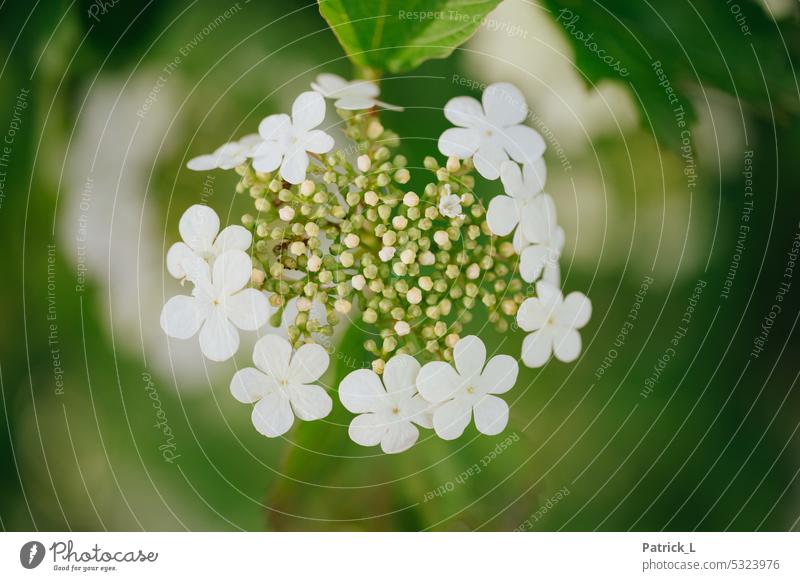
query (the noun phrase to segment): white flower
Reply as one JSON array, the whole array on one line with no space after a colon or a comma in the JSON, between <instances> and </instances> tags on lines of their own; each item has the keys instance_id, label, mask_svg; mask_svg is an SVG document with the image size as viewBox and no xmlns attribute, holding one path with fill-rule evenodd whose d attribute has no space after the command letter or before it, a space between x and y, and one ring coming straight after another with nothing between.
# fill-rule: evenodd
<instances>
[{"instance_id":1,"label":"white flower","mask_svg":"<svg viewBox=\"0 0 800 581\"><path fill-rule=\"evenodd\" d=\"M577 358L581 350L581 339L577 330L586 325L591 315L591 303L585 295L579 292L572 292L565 299L560 290L547 282L541 281L536 285L537 297L528 298L521 305L517 315L517 322L524 331L531 332L522 343L522 360L529 367L540 367L546 363L552 353L562 362L571 362Z\"/></svg>"},{"instance_id":2,"label":"white flower","mask_svg":"<svg viewBox=\"0 0 800 581\"><path fill-rule=\"evenodd\" d=\"M172 245L167 254L166 260L168 272L175 278L183 279L186 275L182 264L184 260L192 256L197 256L213 265L214 260L222 253L228 250L238 250L247 251L252 241L252 234L242 226L234 225L225 228L219 233L220 221L215 211L204 205L196 204L186 210L179 221L179 231L183 240Z\"/></svg>"},{"instance_id":3,"label":"white flower","mask_svg":"<svg viewBox=\"0 0 800 581\"><path fill-rule=\"evenodd\" d=\"M160 319L161 327L168 336L180 339L188 339L200 331L199 340L201 349L205 356L214 361L222 361L231 357L239 347L239 336L237 328L244 330L257 330L266 323L272 311L266 294L255 289L243 287L249 282L252 270L250 257L242 250L229 250L218 257L213 266L213 275L208 263L197 256L191 256L182 262L187 278L195 285L191 296L181 295L173 297L163 306Z\"/></svg>"},{"instance_id":4,"label":"white flower","mask_svg":"<svg viewBox=\"0 0 800 581\"><path fill-rule=\"evenodd\" d=\"M317 76L316 81L311 83L311 88L330 99L336 99L334 106L339 109L348 110L359 110L368 109L376 106L397 111L403 111L402 107L394 106L378 100L379 88L374 82L366 80L358 80L348 81L337 75L328 73L324 73Z\"/></svg>"},{"instance_id":5,"label":"white flower","mask_svg":"<svg viewBox=\"0 0 800 581\"><path fill-rule=\"evenodd\" d=\"M249 134L234 142L229 142L224 144L218 148L211 154L202 155L189 160L187 164L187 169L198 171L205 171L218 168L225 170L232 169L244 163L254 150L262 141L261 137L256 134Z\"/></svg>"},{"instance_id":6,"label":"white flower","mask_svg":"<svg viewBox=\"0 0 800 581\"><path fill-rule=\"evenodd\" d=\"M527 282L533 282L539 278L543 271L551 270L557 267L565 241L565 235L563 229L557 223L555 204L549 194L541 194L530 204L523 209L523 218L529 226L521 236L515 236L515 248L520 256L520 276ZM553 279L548 275L548 281Z\"/></svg>"},{"instance_id":7,"label":"white flower","mask_svg":"<svg viewBox=\"0 0 800 581\"><path fill-rule=\"evenodd\" d=\"M482 341L476 336L468 336L459 340L454 349L455 369L446 362L432 362L424 365L417 378L417 388L424 399L435 404L441 404L434 413L432 426L441 438L448 440L457 438L463 433L473 413L477 430L488 435L496 435L506 427L509 410L507 404L495 394L503 394L513 387L518 373L518 363L508 355L495 355L486 364L486 349Z\"/></svg>"},{"instance_id":8,"label":"white flower","mask_svg":"<svg viewBox=\"0 0 800 581\"><path fill-rule=\"evenodd\" d=\"M323 122L325 115L325 103L322 95L313 91L307 91L299 95L293 104L291 118L285 114L274 114L263 119L259 125L259 134L264 140L251 154L254 170L261 172L271 172L280 167L280 177L293 184L299 184L304 180L309 163L307 152L321 154L330 151L334 145L334 139L323 131L315 128Z\"/></svg>"},{"instance_id":9,"label":"white flower","mask_svg":"<svg viewBox=\"0 0 800 581\"><path fill-rule=\"evenodd\" d=\"M505 236L511 233L518 225L523 233L534 235L533 226L528 218L532 215L524 210L535 201L543 189L546 176L546 167L542 157L531 164L525 164L522 171L517 163L510 161L503 162L500 167L500 175L506 195L497 195L490 201L487 213L487 223L492 233L498 236Z\"/></svg>"},{"instance_id":10,"label":"white flower","mask_svg":"<svg viewBox=\"0 0 800 581\"><path fill-rule=\"evenodd\" d=\"M292 354L292 347L286 339L273 335L265 335L254 346L253 360L257 368L245 368L237 372L232 379L230 388L234 398L243 403L255 403L252 414L252 422L259 432L268 437L277 437L287 432L292 425L295 416L304 421L318 420L327 416L332 408L332 401L325 389L315 384L326 370L329 364L329 356L323 347L317 344L304 344Z\"/></svg>"},{"instance_id":11,"label":"white flower","mask_svg":"<svg viewBox=\"0 0 800 581\"><path fill-rule=\"evenodd\" d=\"M474 98L464 96L452 98L447 104L444 111L446 118L457 126L446 130L439 138L439 149L442 154L463 159L473 156L476 170L485 178L493 180L500 176L500 164L510 158L520 163L532 163L542 156L545 149L544 141L537 131L521 124L527 116L528 108L523 96L517 88L507 83L496 83L488 86L484 91L482 98L483 105Z\"/></svg>"},{"instance_id":12,"label":"white flower","mask_svg":"<svg viewBox=\"0 0 800 581\"><path fill-rule=\"evenodd\" d=\"M444 216L451 218L463 217L463 215L460 196L450 193L452 194L443 195L440 200L439 205L439 212Z\"/></svg>"},{"instance_id":13,"label":"white flower","mask_svg":"<svg viewBox=\"0 0 800 581\"><path fill-rule=\"evenodd\" d=\"M355 371L346 376L339 386L339 396L342 403L349 411L359 414L352 421L349 428L349 435L354 442L363 446L374 446L380 443L383 451L388 454L401 452L408 449L418 440L419 432L415 424L428 428L432 427L429 410L432 406L417 393L416 380L421 366L412 356L398 354L386 363L383 373L383 385L379 376L371 370L365 369Z\"/></svg>"}]
</instances>

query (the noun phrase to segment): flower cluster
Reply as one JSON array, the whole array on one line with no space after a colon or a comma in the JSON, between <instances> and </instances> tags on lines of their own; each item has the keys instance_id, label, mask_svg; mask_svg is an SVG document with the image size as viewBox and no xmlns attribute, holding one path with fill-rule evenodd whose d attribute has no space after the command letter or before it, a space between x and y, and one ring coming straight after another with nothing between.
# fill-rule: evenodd
<instances>
[{"instance_id":1,"label":"flower cluster","mask_svg":"<svg viewBox=\"0 0 800 581\"><path fill-rule=\"evenodd\" d=\"M498 435L508 422L508 406L499 396L512 388L519 372L516 359L504 354L487 359L486 346L477 336L463 336L478 307L486 310L489 323L503 333L515 324L527 332L520 358L528 367L542 367L551 356L572 362L582 350L578 330L588 322L592 305L582 293L560 294L559 258L564 242L553 199L545 191L544 140L524 123L529 113L521 92L506 82L488 85L480 102L470 97L451 98L443 112L454 126L442 133L437 146L446 159L424 158L423 170L412 175L404 156L396 153L400 137L382 125L379 109L403 110L378 100L378 84L324 74L294 101L290 115L269 115L259 125L258 132L188 162L190 170L233 169L240 175L237 192L251 195L255 211L242 216L242 224L221 230L218 216L206 206L191 206L179 221L182 240L169 249L166 265L171 276L193 284L192 293L171 298L162 310L161 327L171 337L188 338L199 332L202 352L213 361L231 358L240 343L237 329L257 331L269 323L284 326L284 336L266 335L255 344L254 367L239 370L230 387L237 400L254 405L252 419L257 431L271 438L286 433L296 417L305 421L325 418L332 409L332 397L318 383L330 362L325 346L341 319L357 317L370 333L363 346L373 357L371 368L353 371L338 385L338 399L354 415L349 431L354 442L393 453L408 449L419 437L419 427L432 429L443 439L459 438L472 418L479 433ZM326 98L333 100L350 146L334 150L335 140L324 128ZM504 193L493 197L486 208L475 193L476 173L486 180L500 180Z\"/></svg>"}]
</instances>

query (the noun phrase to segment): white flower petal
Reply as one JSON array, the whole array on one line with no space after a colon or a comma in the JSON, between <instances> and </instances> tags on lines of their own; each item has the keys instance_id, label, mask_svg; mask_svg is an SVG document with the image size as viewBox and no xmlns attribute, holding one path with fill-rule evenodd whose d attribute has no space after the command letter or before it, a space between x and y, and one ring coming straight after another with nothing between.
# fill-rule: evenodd
<instances>
[{"instance_id":1,"label":"white flower petal","mask_svg":"<svg viewBox=\"0 0 800 581\"><path fill-rule=\"evenodd\" d=\"M531 297L524 300L517 313L517 322L522 330L528 332L537 330L543 327L550 316L550 312L538 297Z\"/></svg>"},{"instance_id":2,"label":"white flower petal","mask_svg":"<svg viewBox=\"0 0 800 581\"><path fill-rule=\"evenodd\" d=\"M489 360L478 381L479 385L485 392L493 394L501 394L510 390L516 382L518 374L519 368L517 361L510 356L501 354L493 357Z\"/></svg>"},{"instance_id":3,"label":"white flower petal","mask_svg":"<svg viewBox=\"0 0 800 581\"><path fill-rule=\"evenodd\" d=\"M530 164L541 158L546 148L546 144L540 134L533 129L523 125L509 126L498 132L503 142L504 147L511 158L520 163L526 164Z\"/></svg>"},{"instance_id":4,"label":"white flower petal","mask_svg":"<svg viewBox=\"0 0 800 581\"><path fill-rule=\"evenodd\" d=\"M400 453L412 447L417 440L419 435L419 429L409 422L397 422L390 425L381 440L381 448L384 453L389 454Z\"/></svg>"},{"instance_id":5,"label":"white flower petal","mask_svg":"<svg viewBox=\"0 0 800 581\"><path fill-rule=\"evenodd\" d=\"M475 168L485 179L494 180L499 177L501 164L509 158L503 150L490 140L482 140L475 154L474 159Z\"/></svg>"},{"instance_id":6,"label":"white flower petal","mask_svg":"<svg viewBox=\"0 0 800 581\"><path fill-rule=\"evenodd\" d=\"M516 201L511 197L504 195L496 196L490 201L486 217L488 225L492 233L497 236L507 236L517 226L519 219Z\"/></svg>"},{"instance_id":7,"label":"white flower petal","mask_svg":"<svg viewBox=\"0 0 800 581\"><path fill-rule=\"evenodd\" d=\"M510 160L505 160L500 167L500 177L505 191L507 195L517 199L522 200L526 198L527 191L523 179L523 175L522 171L517 163Z\"/></svg>"},{"instance_id":8,"label":"white flower petal","mask_svg":"<svg viewBox=\"0 0 800 581\"><path fill-rule=\"evenodd\" d=\"M428 363L422 367L417 377L417 387L419 392L425 400L434 404L443 402L448 400L455 396L461 388L461 379L458 374L452 366L444 362L435 361Z\"/></svg>"},{"instance_id":9,"label":"white flower petal","mask_svg":"<svg viewBox=\"0 0 800 581\"><path fill-rule=\"evenodd\" d=\"M262 372L254 368L245 368L236 372L231 381L230 390L235 399L242 403L247 403L251 404L258 401L274 390L274 382Z\"/></svg>"},{"instance_id":10,"label":"white flower petal","mask_svg":"<svg viewBox=\"0 0 800 581\"><path fill-rule=\"evenodd\" d=\"M445 117L453 124L460 127L473 127L480 124L484 119L484 112L480 102L471 97L465 96L459 96L449 100L445 106L444 111Z\"/></svg>"},{"instance_id":11,"label":"white flower petal","mask_svg":"<svg viewBox=\"0 0 800 581\"><path fill-rule=\"evenodd\" d=\"M325 113L325 102L323 96L319 93L315 91L307 91L300 94L295 100L292 106L292 125L295 130L302 130L307 131L316 127L324 121Z\"/></svg>"},{"instance_id":12,"label":"white flower petal","mask_svg":"<svg viewBox=\"0 0 800 581\"><path fill-rule=\"evenodd\" d=\"M239 345L239 337L238 332L234 326L225 316L223 309L219 308L213 308L202 327L199 337L199 341L202 352L209 359L213 361L225 361L235 354Z\"/></svg>"},{"instance_id":13,"label":"white flower petal","mask_svg":"<svg viewBox=\"0 0 800 581\"><path fill-rule=\"evenodd\" d=\"M480 375L486 360L486 349L484 344L480 338L473 335L461 338L456 344L453 353L456 368L461 376L463 381L468 382Z\"/></svg>"},{"instance_id":14,"label":"white flower petal","mask_svg":"<svg viewBox=\"0 0 800 581\"><path fill-rule=\"evenodd\" d=\"M552 353L552 344L553 346L552 334L548 328L544 328L527 335L523 342L521 357L526 366L533 368L541 367L546 363Z\"/></svg>"},{"instance_id":15,"label":"white flower petal","mask_svg":"<svg viewBox=\"0 0 800 581\"><path fill-rule=\"evenodd\" d=\"M285 339L277 335L265 335L256 342L253 353L253 361L258 368L269 376L277 380L284 380L288 378L290 361L292 354L292 348L290 343Z\"/></svg>"},{"instance_id":16,"label":"white flower petal","mask_svg":"<svg viewBox=\"0 0 800 581\"><path fill-rule=\"evenodd\" d=\"M345 79L338 75L330 73L321 73L316 78L315 82L311 82L311 88L327 97L334 97L336 93L347 88L348 83Z\"/></svg>"},{"instance_id":17,"label":"white flower petal","mask_svg":"<svg viewBox=\"0 0 800 581\"><path fill-rule=\"evenodd\" d=\"M552 335L553 349L555 357L561 361L568 363L574 361L579 355L582 347L580 335L576 330L569 328L555 328Z\"/></svg>"},{"instance_id":18,"label":"white flower petal","mask_svg":"<svg viewBox=\"0 0 800 581\"><path fill-rule=\"evenodd\" d=\"M219 158L216 154L206 154L204 155L198 156L191 159L187 162L187 168L194 171L206 171L218 168Z\"/></svg>"},{"instance_id":19,"label":"white flower petal","mask_svg":"<svg viewBox=\"0 0 800 581\"><path fill-rule=\"evenodd\" d=\"M167 253L166 260L167 269L171 276L178 279L184 278L186 275L182 262L195 254L194 252L189 246L182 242L177 242L171 246Z\"/></svg>"},{"instance_id":20,"label":"white flower petal","mask_svg":"<svg viewBox=\"0 0 800 581\"><path fill-rule=\"evenodd\" d=\"M438 147L440 152L444 155L449 156L454 156L463 159L470 157L476 152L480 143L480 136L476 130L457 127L448 129L442 133L438 141Z\"/></svg>"},{"instance_id":21,"label":"white flower petal","mask_svg":"<svg viewBox=\"0 0 800 581\"><path fill-rule=\"evenodd\" d=\"M442 404L436 411L433 418L433 424L436 434L441 438L445 440L452 440L457 438L462 435L471 418L471 408L463 401L459 399L455 399Z\"/></svg>"},{"instance_id":22,"label":"white flower petal","mask_svg":"<svg viewBox=\"0 0 800 581\"><path fill-rule=\"evenodd\" d=\"M196 297L181 295L170 298L161 310L160 323L163 330L168 336L179 339L187 339L195 335L200 328L207 315L207 311Z\"/></svg>"},{"instance_id":23,"label":"white flower petal","mask_svg":"<svg viewBox=\"0 0 800 581\"><path fill-rule=\"evenodd\" d=\"M297 148L287 153L281 165L280 172L281 177L292 184L299 184L305 179L309 161L307 154L304 150Z\"/></svg>"},{"instance_id":24,"label":"white flower petal","mask_svg":"<svg viewBox=\"0 0 800 581\"><path fill-rule=\"evenodd\" d=\"M429 429L433 427L433 415L438 406L427 401L419 394L417 394L404 404L403 415L404 419L411 421L422 427Z\"/></svg>"},{"instance_id":25,"label":"white flower petal","mask_svg":"<svg viewBox=\"0 0 800 581\"><path fill-rule=\"evenodd\" d=\"M254 425L258 432L268 437L277 437L286 433L292 426L294 419L294 415L290 406L288 398L280 391L276 390L260 400L254 407L251 418Z\"/></svg>"},{"instance_id":26,"label":"white flower petal","mask_svg":"<svg viewBox=\"0 0 800 581\"><path fill-rule=\"evenodd\" d=\"M560 289L543 281L539 281L536 286L536 292L537 296L547 310L552 313L555 313L556 309L560 309L563 302L563 296Z\"/></svg>"},{"instance_id":27,"label":"white flower petal","mask_svg":"<svg viewBox=\"0 0 800 581\"><path fill-rule=\"evenodd\" d=\"M293 355L289 367L289 373L288 378L292 383L305 384L312 383L318 380L328 368L330 360L329 356L325 349L319 344L310 343L301 346Z\"/></svg>"},{"instance_id":28,"label":"white flower petal","mask_svg":"<svg viewBox=\"0 0 800 581\"><path fill-rule=\"evenodd\" d=\"M260 123L258 128L260 137L265 140L273 142L280 141L287 137L292 128L292 123L288 115L284 114L273 114L263 119ZM266 143L260 145L256 150L258 156L265 155L267 150Z\"/></svg>"},{"instance_id":29,"label":"white flower petal","mask_svg":"<svg viewBox=\"0 0 800 581\"><path fill-rule=\"evenodd\" d=\"M187 255L181 262L185 278L195 285L193 295L211 300L213 294L213 287L211 281L211 274L210 267L207 261L201 258L196 254L192 253L191 255Z\"/></svg>"},{"instance_id":30,"label":"white flower petal","mask_svg":"<svg viewBox=\"0 0 800 581\"><path fill-rule=\"evenodd\" d=\"M354 413L365 413L379 411L385 407L386 393L378 375L367 369L359 369L348 374L339 385L339 398L346 409Z\"/></svg>"},{"instance_id":31,"label":"white flower petal","mask_svg":"<svg viewBox=\"0 0 800 581\"><path fill-rule=\"evenodd\" d=\"M572 328L579 329L586 325L590 319L592 310L590 301L583 293L577 292L573 292L566 296L558 315L558 322Z\"/></svg>"},{"instance_id":32,"label":"white flower petal","mask_svg":"<svg viewBox=\"0 0 800 581\"><path fill-rule=\"evenodd\" d=\"M505 401L498 397L491 395L486 395L479 401L475 405L473 409L475 425L479 432L489 436L496 435L503 431L508 423L509 413L509 408Z\"/></svg>"},{"instance_id":33,"label":"white flower petal","mask_svg":"<svg viewBox=\"0 0 800 581\"><path fill-rule=\"evenodd\" d=\"M362 110L369 109L376 104L375 100L373 98L349 95L341 98L335 101L334 105L337 109L348 110Z\"/></svg>"},{"instance_id":34,"label":"white flower petal","mask_svg":"<svg viewBox=\"0 0 800 581\"><path fill-rule=\"evenodd\" d=\"M526 240L522 231L522 228L517 228L514 232L514 234L512 242L514 249L517 254L521 254L521 252L530 242Z\"/></svg>"},{"instance_id":35,"label":"white flower petal","mask_svg":"<svg viewBox=\"0 0 800 581\"><path fill-rule=\"evenodd\" d=\"M252 134L248 134L239 139L238 144L242 151L245 156L249 156L252 151L259 145L263 142L263 138L259 134L256 133Z\"/></svg>"},{"instance_id":36,"label":"white flower petal","mask_svg":"<svg viewBox=\"0 0 800 581\"><path fill-rule=\"evenodd\" d=\"M334 147L334 139L324 131L315 129L306 133L303 139L303 148L307 151L317 154L321 154L329 152Z\"/></svg>"},{"instance_id":37,"label":"white flower petal","mask_svg":"<svg viewBox=\"0 0 800 581\"><path fill-rule=\"evenodd\" d=\"M327 416L332 409L332 400L324 388L317 385L291 385L289 391L289 396L293 410L298 418L305 421L311 421L321 419Z\"/></svg>"},{"instance_id":38,"label":"white flower petal","mask_svg":"<svg viewBox=\"0 0 800 581\"><path fill-rule=\"evenodd\" d=\"M350 424L348 431L350 438L356 443L363 446L374 446L379 444L387 430L387 426L378 414L370 413L366 413L354 417Z\"/></svg>"},{"instance_id":39,"label":"white flower petal","mask_svg":"<svg viewBox=\"0 0 800 581\"><path fill-rule=\"evenodd\" d=\"M205 252L211 249L214 240L219 230L220 223L219 218L215 211L207 206L199 204L195 204L186 210L179 221L179 231L184 242L193 250L197 252Z\"/></svg>"},{"instance_id":40,"label":"white flower petal","mask_svg":"<svg viewBox=\"0 0 800 581\"><path fill-rule=\"evenodd\" d=\"M254 331L260 328L266 324L271 313L271 309L268 298L265 293L252 288L248 288L226 298L225 303L226 315L233 324L240 329L248 331Z\"/></svg>"},{"instance_id":41,"label":"white flower petal","mask_svg":"<svg viewBox=\"0 0 800 581\"><path fill-rule=\"evenodd\" d=\"M252 234L245 228L238 225L232 225L223 229L219 234L213 244L213 250L217 256L228 250L238 250L247 251L252 243Z\"/></svg>"},{"instance_id":42,"label":"white flower petal","mask_svg":"<svg viewBox=\"0 0 800 581\"><path fill-rule=\"evenodd\" d=\"M279 167L283 158L284 151L275 141L267 141L258 146L254 151L253 156L253 167L255 171L264 173L271 172Z\"/></svg>"},{"instance_id":43,"label":"white flower petal","mask_svg":"<svg viewBox=\"0 0 800 581\"><path fill-rule=\"evenodd\" d=\"M546 165L543 157L540 157L533 162L524 164L523 168L524 184L528 191L535 193L542 191L544 188L546 181L547 174Z\"/></svg>"},{"instance_id":44,"label":"white flower petal","mask_svg":"<svg viewBox=\"0 0 800 581\"><path fill-rule=\"evenodd\" d=\"M379 96L380 92L379 87L374 82L367 80L353 80L348 83L344 93L349 96L367 98L373 99Z\"/></svg>"},{"instance_id":45,"label":"white flower petal","mask_svg":"<svg viewBox=\"0 0 800 581\"><path fill-rule=\"evenodd\" d=\"M220 255L215 261L213 266L212 279L214 290L218 297L235 293L241 289L249 282L252 270L252 263L250 257L244 252L240 250L230 250Z\"/></svg>"},{"instance_id":46,"label":"white flower petal","mask_svg":"<svg viewBox=\"0 0 800 581\"><path fill-rule=\"evenodd\" d=\"M525 248L520 255L520 275L523 280L527 282L533 282L539 278L547 262L549 255L549 249L542 245L532 245Z\"/></svg>"},{"instance_id":47,"label":"white flower petal","mask_svg":"<svg viewBox=\"0 0 800 581\"><path fill-rule=\"evenodd\" d=\"M418 361L412 356L402 354L393 357L386 363L383 375L383 382L388 393L397 394L404 394L409 398L416 394L417 390L416 385L416 380L421 367Z\"/></svg>"},{"instance_id":48,"label":"white flower petal","mask_svg":"<svg viewBox=\"0 0 800 581\"><path fill-rule=\"evenodd\" d=\"M532 243L540 243L545 244L549 243L558 227L555 204L551 196L547 194L540 194L532 203L526 204L523 208L520 219L520 223L524 234L527 240Z\"/></svg>"},{"instance_id":49,"label":"white flower petal","mask_svg":"<svg viewBox=\"0 0 800 581\"><path fill-rule=\"evenodd\" d=\"M506 126L515 125L523 122L527 116L528 108L523 95L515 86L509 83L493 83L486 87L482 96L483 108L488 119L497 126Z\"/></svg>"}]
</instances>

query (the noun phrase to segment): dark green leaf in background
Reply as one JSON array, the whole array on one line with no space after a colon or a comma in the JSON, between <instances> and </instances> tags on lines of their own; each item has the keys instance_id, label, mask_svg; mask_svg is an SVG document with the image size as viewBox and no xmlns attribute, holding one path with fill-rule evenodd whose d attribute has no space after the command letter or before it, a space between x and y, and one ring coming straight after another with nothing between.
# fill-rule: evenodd
<instances>
[{"instance_id":1,"label":"dark green leaf in background","mask_svg":"<svg viewBox=\"0 0 800 581\"><path fill-rule=\"evenodd\" d=\"M319 0L320 12L329 24L351 60L360 67L397 73L412 70L426 60L446 57L473 34L485 16L498 5L499 0Z\"/></svg>"}]
</instances>

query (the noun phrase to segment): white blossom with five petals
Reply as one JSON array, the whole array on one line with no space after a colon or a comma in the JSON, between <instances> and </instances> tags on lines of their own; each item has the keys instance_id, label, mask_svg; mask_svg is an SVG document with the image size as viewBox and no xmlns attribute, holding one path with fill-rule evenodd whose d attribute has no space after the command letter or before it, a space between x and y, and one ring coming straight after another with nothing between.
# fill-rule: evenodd
<instances>
[{"instance_id":1,"label":"white blossom with five petals","mask_svg":"<svg viewBox=\"0 0 800 581\"><path fill-rule=\"evenodd\" d=\"M555 204L552 198L548 194L542 193L529 205L523 211L523 216L527 215L527 221L530 225L529 229L520 236L515 238L515 248L520 256L520 276L527 282L534 282L545 272L556 269L562 252L565 240L564 230L557 223ZM544 277L552 281L552 275Z\"/></svg>"},{"instance_id":2,"label":"white blossom with five petals","mask_svg":"<svg viewBox=\"0 0 800 581\"><path fill-rule=\"evenodd\" d=\"M300 94L293 103L291 116L284 114L274 114L263 119L259 125L259 134L264 141L252 151L253 167L258 172L271 172L279 168L281 177L291 184L300 184L305 178L309 162L308 153L321 154L329 152L334 146L334 139L325 132L315 128L323 122L325 115L325 103L322 95L314 91L307 91Z\"/></svg>"},{"instance_id":3,"label":"white blossom with five petals","mask_svg":"<svg viewBox=\"0 0 800 581\"><path fill-rule=\"evenodd\" d=\"M535 130L522 124L528 113L528 107L521 92L510 83L493 83L483 91L482 103L471 97L463 96L452 98L446 105L444 111L445 117L456 126L445 131L439 138L438 145L442 154L463 159L473 157L475 168L486 179L494 180L499 177L501 164L510 158L520 163L532 163L541 157L546 147L543 139Z\"/></svg>"},{"instance_id":4,"label":"white blossom with five petals","mask_svg":"<svg viewBox=\"0 0 800 581\"><path fill-rule=\"evenodd\" d=\"M183 241L173 244L168 251L166 258L168 272L175 278L182 279L186 276L183 266L183 261L192 256L197 256L207 261L212 265L214 261L219 255L228 250L238 250L247 251L251 245L252 237L251 233L243 227L238 225L231 225L219 232L220 220L215 211L207 206L196 204L186 210L179 221L179 231Z\"/></svg>"},{"instance_id":5,"label":"white blossom with five petals","mask_svg":"<svg viewBox=\"0 0 800 581\"><path fill-rule=\"evenodd\" d=\"M352 421L349 428L349 435L354 442L363 446L381 445L381 449L387 454L398 453L409 449L418 439L419 431L415 424L427 428L432 428L431 413L433 406L422 398L417 391L416 381L421 365L410 355L397 355L386 363L383 374L383 383L378 375L371 370L362 369L349 373L340 384L339 395L341 402L349 411L359 414Z\"/></svg>"},{"instance_id":6,"label":"white blossom with five petals","mask_svg":"<svg viewBox=\"0 0 800 581\"><path fill-rule=\"evenodd\" d=\"M263 140L258 134L249 134L236 141L223 144L212 153L199 156L192 159L187 163L187 168L196 171L205 171L215 169L220 169L227 170L232 169L244 163L254 150Z\"/></svg>"},{"instance_id":7,"label":"white blossom with five petals","mask_svg":"<svg viewBox=\"0 0 800 581\"><path fill-rule=\"evenodd\" d=\"M486 362L486 347L477 336L467 336L457 341L453 352L455 370L450 364L438 361L429 363L422 367L417 378L417 388L425 400L438 405L433 416L433 426L438 436L446 440L451 440L461 436L473 416L477 430L485 435L496 435L504 430L508 421L509 408L505 401L496 396L510 390L516 381L519 367L515 359L507 355L496 355Z\"/></svg>"},{"instance_id":8,"label":"white blossom with five petals","mask_svg":"<svg viewBox=\"0 0 800 581\"><path fill-rule=\"evenodd\" d=\"M546 178L546 168L543 157L530 164L524 164L522 171L519 165L511 161L504 161L500 167L500 176L506 194L496 196L490 201L487 213L487 223L492 233L498 236L506 236L516 229L515 237L527 234L530 238L535 235L534 224L531 219L535 214L525 210L532 205L542 192Z\"/></svg>"},{"instance_id":9,"label":"white blossom with five petals","mask_svg":"<svg viewBox=\"0 0 800 581\"><path fill-rule=\"evenodd\" d=\"M317 344L305 344L293 352L291 345L286 339L275 335L265 335L254 346L253 359L256 366L239 370L232 379L230 388L233 396L242 403L255 404L251 419L258 432L268 437L279 437L290 429L296 417L304 421L311 421L325 418L332 410L332 400L324 388L316 384L329 365L329 356L323 347Z\"/></svg>"},{"instance_id":10,"label":"white blossom with five petals","mask_svg":"<svg viewBox=\"0 0 800 581\"><path fill-rule=\"evenodd\" d=\"M348 110L360 110L369 109L375 106L402 112L403 108L383 102L377 99L380 92L378 85L370 80L356 80L348 81L338 75L322 72L310 86L326 98L335 99L334 105L337 109Z\"/></svg>"},{"instance_id":11,"label":"white blossom with five petals","mask_svg":"<svg viewBox=\"0 0 800 581\"><path fill-rule=\"evenodd\" d=\"M557 359L565 362L575 361L581 350L581 339L577 330L585 326L591 317L591 301L581 292L572 292L565 298L557 287L541 280L536 286L537 296L526 299L520 307L517 316L517 322L523 330L530 333L525 339L522 346L522 360L529 367L542 367L553 353Z\"/></svg>"},{"instance_id":12,"label":"white blossom with five petals","mask_svg":"<svg viewBox=\"0 0 800 581\"><path fill-rule=\"evenodd\" d=\"M239 345L238 329L254 331L265 325L272 311L265 293L252 288L245 288L251 277L251 258L242 250L230 250L217 257L212 270L207 262L197 256L190 256L182 262L186 278L195 285L191 296L183 295L172 297L163 307L160 319L161 327L168 336L180 339L187 339L198 333L201 350L208 359L215 361L224 361L235 353Z\"/></svg>"}]
</instances>

